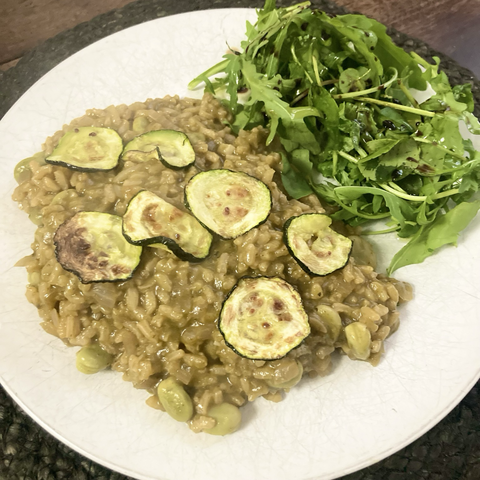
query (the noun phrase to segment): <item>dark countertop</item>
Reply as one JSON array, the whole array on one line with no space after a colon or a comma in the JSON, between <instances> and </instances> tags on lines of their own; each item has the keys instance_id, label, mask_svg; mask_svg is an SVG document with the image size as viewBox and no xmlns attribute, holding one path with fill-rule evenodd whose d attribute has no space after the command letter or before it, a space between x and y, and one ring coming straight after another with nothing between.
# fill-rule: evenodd
<instances>
[{"instance_id":1,"label":"dark countertop","mask_svg":"<svg viewBox=\"0 0 480 480\"><path fill-rule=\"evenodd\" d=\"M444 480L480 480L480 384L477 384L459 405L440 423L421 438L392 456L372 466L343 478L350 480L392 480L415 479ZM249 0L193 0L178 0L174 3L160 0L139 0L122 8L99 16L58 35L26 54L16 66L0 74L0 118L31 85L54 66L80 49L99 39L127 27L149 20L176 13L211 8L261 6L261 2ZM81 456L53 438L20 410L0 386L0 480L34 479L42 480L67 479L80 480L127 479L122 475L111 471ZM449 75L453 83L472 82L477 103L476 114L480 114L480 84L471 73L441 54L443 68ZM419 41L391 31L396 42L407 49L414 49L427 58L438 53ZM316 6L332 13L341 13L343 9L325 0L312 2ZM280 1L281 6L292 2Z\"/></svg>"}]
</instances>

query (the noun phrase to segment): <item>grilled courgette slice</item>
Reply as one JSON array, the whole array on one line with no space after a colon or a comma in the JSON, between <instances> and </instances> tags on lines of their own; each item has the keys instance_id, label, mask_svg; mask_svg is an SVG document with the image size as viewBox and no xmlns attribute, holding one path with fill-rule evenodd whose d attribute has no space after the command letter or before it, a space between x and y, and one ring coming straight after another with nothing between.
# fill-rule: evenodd
<instances>
[{"instance_id":1,"label":"grilled courgette slice","mask_svg":"<svg viewBox=\"0 0 480 480\"><path fill-rule=\"evenodd\" d=\"M245 173L232 171L225 169L216 169L198 173L192 177L185 188L185 204L199 221L209 229L226 239L236 238L264 222L267 218L270 212L272 204L271 192L265 184L256 178Z\"/></svg>"},{"instance_id":2,"label":"grilled courgette slice","mask_svg":"<svg viewBox=\"0 0 480 480\"><path fill-rule=\"evenodd\" d=\"M164 246L182 260L193 262L203 260L208 256L212 241L212 235L190 214L182 211L151 192L144 190L135 195L130 201L123 218L123 234L130 243L138 245Z\"/></svg>"},{"instance_id":3,"label":"grilled courgette slice","mask_svg":"<svg viewBox=\"0 0 480 480\"><path fill-rule=\"evenodd\" d=\"M227 345L240 355L251 359L272 360L281 358L298 345L310 334L310 325L299 294L295 288L282 279L274 277L243 277L232 290L223 304L219 319L218 325Z\"/></svg>"},{"instance_id":4,"label":"grilled courgette slice","mask_svg":"<svg viewBox=\"0 0 480 480\"><path fill-rule=\"evenodd\" d=\"M53 151L45 160L48 163L60 165L76 170L89 172L111 170L117 166L123 147L123 143L121 138L115 130L109 128L97 127L78 127L71 131L66 133L60 140L58 145Z\"/></svg>"},{"instance_id":5,"label":"grilled courgette slice","mask_svg":"<svg viewBox=\"0 0 480 480\"><path fill-rule=\"evenodd\" d=\"M185 168L191 165L195 162L195 153L191 143L186 134L182 132L173 130L155 130L137 136L126 145L123 151L122 157L127 160L132 156L139 158L139 152L143 153L145 160L150 159L152 155L159 159L166 167L174 169L180 169Z\"/></svg>"},{"instance_id":6,"label":"grilled courgette slice","mask_svg":"<svg viewBox=\"0 0 480 480\"><path fill-rule=\"evenodd\" d=\"M122 233L122 218L118 216L99 212L79 212L60 226L54 236L55 253L58 261L64 269L73 273L78 276L82 283L103 282L116 282L128 280L133 274L140 261L142 248L128 243Z\"/></svg>"},{"instance_id":7,"label":"grilled courgette slice","mask_svg":"<svg viewBox=\"0 0 480 480\"><path fill-rule=\"evenodd\" d=\"M352 241L348 238L336 232L330 228L332 221L326 214L305 214L288 219L284 226L284 242L290 253L302 268L306 272L311 275L320 276L324 276L344 267L348 261L352 248Z\"/></svg>"}]
</instances>

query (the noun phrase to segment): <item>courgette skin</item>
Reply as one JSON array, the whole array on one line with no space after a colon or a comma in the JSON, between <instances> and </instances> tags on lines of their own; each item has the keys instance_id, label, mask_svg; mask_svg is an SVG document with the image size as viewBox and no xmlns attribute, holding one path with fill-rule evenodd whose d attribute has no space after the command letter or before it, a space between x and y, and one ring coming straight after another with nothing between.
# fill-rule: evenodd
<instances>
[{"instance_id":1,"label":"courgette skin","mask_svg":"<svg viewBox=\"0 0 480 480\"><path fill-rule=\"evenodd\" d=\"M122 233L122 218L115 215L99 212L79 212L59 226L54 235L55 254L58 261L64 269L76 275L82 283L113 282L122 282L131 278L140 263L142 248L128 243Z\"/></svg>"},{"instance_id":2,"label":"courgette skin","mask_svg":"<svg viewBox=\"0 0 480 480\"><path fill-rule=\"evenodd\" d=\"M353 246L353 242L348 238L336 232L330 228L332 221L327 215L316 213L308 213L289 218L284 225L283 241L291 255L305 272L312 276L325 276L344 267L348 262ZM326 239L325 245L321 245L315 250L316 241ZM313 244L309 250L305 249L309 235ZM337 244L333 245L336 240Z\"/></svg>"},{"instance_id":3,"label":"courgette skin","mask_svg":"<svg viewBox=\"0 0 480 480\"><path fill-rule=\"evenodd\" d=\"M165 247L183 261L194 262L201 262L209 255L213 237L193 216L178 209L150 191L142 190L135 195L130 201L123 217L122 232L127 241L134 245L158 247Z\"/></svg>"},{"instance_id":4,"label":"courgette skin","mask_svg":"<svg viewBox=\"0 0 480 480\"><path fill-rule=\"evenodd\" d=\"M58 144L50 155L44 160L48 163L65 167L73 170L85 172L108 171L114 169L118 164L123 147L123 141L117 132L113 129L102 127L79 127L66 133L60 140Z\"/></svg>"},{"instance_id":5,"label":"courgette skin","mask_svg":"<svg viewBox=\"0 0 480 480\"><path fill-rule=\"evenodd\" d=\"M205 228L225 239L234 239L261 225L268 219L272 206L272 195L267 185L257 178L244 172L233 171L228 169L214 169L197 173L190 179L185 188L184 197L184 204ZM242 219L236 219L243 214ZM246 216L248 221L244 220Z\"/></svg>"},{"instance_id":6,"label":"courgette skin","mask_svg":"<svg viewBox=\"0 0 480 480\"><path fill-rule=\"evenodd\" d=\"M145 161L153 157L157 158L168 168L175 170L179 170L184 169L194 164L196 158L195 152L189 139L185 133L174 130L165 129L163 130L154 130L139 135L130 141L125 147L122 153L122 158L127 159L131 155L137 153L136 157L145 156Z\"/></svg>"},{"instance_id":7,"label":"courgette skin","mask_svg":"<svg viewBox=\"0 0 480 480\"><path fill-rule=\"evenodd\" d=\"M282 358L295 348L299 346L310 333L310 325L299 293L293 286L281 278L261 276L256 277L244 276L237 283L225 298L219 315L218 326L227 346L240 356L251 359L268 361Z\"/></svg>"}]
</instances>

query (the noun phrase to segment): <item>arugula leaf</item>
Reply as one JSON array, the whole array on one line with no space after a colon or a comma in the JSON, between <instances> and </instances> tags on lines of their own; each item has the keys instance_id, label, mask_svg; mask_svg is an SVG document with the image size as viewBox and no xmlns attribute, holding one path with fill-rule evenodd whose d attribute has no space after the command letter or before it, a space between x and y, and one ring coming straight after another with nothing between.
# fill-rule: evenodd
<instances>
[{"instance_id":1,"label":"arugula leaf","mask_svg":"<svg viewBox=\"0 0 480 480\"><path fill-rule=\"evenodd\" d=\"M281 155L282 157L282 182L287 192L292 198L297 199L308 195L312 193L312 189L309 185L305 179L302 174L292 168L288 160L286 155L282 153Z\"/></svg>"},{"instance_id":2,"label":"arugula leaf","mask_svg":"<svg viewBox=\"0 0 480 480\"><path fill-rule=\"evenodd\" d=\"M388 275L403 266L421 263L429 256L441 247L449 244L456 245L459 233L466 228L466 227L475 216L480 208L480 200L472 202L465 202L458 205L445 214L440 216L432 223L422 226L412 239L398 252L394 256L387 270Z\"/></svg>"},{"instance_id":3,"label":"arugula leaf","mask_svg":"<svg viewBox=\"0 0 480 480\"><path fill-rule=\"evenodd\" d=\"M478 119L471 113L468 111L463 113L462 119L466 125L468 130L472 133L478 135L480 135L480 123Z\"/></svg>"},{"instance_id":4,"label":"arugula leaf","mask_svg":"<svg viewBox=\"0 0 480 480\"><path fill-rule=\"evenodd\" d=\"M250 89L251 97L248 103L255 102L262 102L267 113L270 119L270 133L266 143L269 144L275 135L280 118L285 131L283 137L293 140L298 137L302 143L308 143L308 146L314 153L319 151L314 135L308 129L303 120L308 116L319 116L318 111L312 107L291 107L280 98L280 93L274 89L278 84L278 80L276 77L269 79L264 75L258 73L254 64L244 59L241 62L243 75Z\"/></svg>"},{"instance_id":5,"label":"arugula leaf","mask_svg":"<svg viewBox=\"0 0 480 480\"><path fill-rule=\"evenodd\" d=\"M422 91L426 89L427 85L418 64L409 54L399 47L394 44L386 32L386 27L382 24L374 19L370 19L371 25L370 29L374 32L378 39L374 52L381 62L385 69L393 68L402 73L402 77L404 77L403 72L406 72L405 77L408 77L408 86Z\"/></svg>"},{"instance_id":6,"label":"arugula leaf","mask_svg":"<svg viewBox=\"0 0 480 480\"><path fill-rule=\"evenodd\" d=\"M414 222L415 217L414 210L408 202L398 197L393 194L379 188L371 187L354 186L352 187L337 187L334 191L338 198L344 203L350 203L364 195L367 194L377 195L383 197L393 220L397 222L401 227L405 227L408 222Z\"/></svg>"},{"instance_id":7,"label":"arugula leaf","mask_svg":"<svg viewBox=\"0 0 480 480\"><path fill-rule=\"evenodd\" d=\"M355 226L380 218L386 219L400 237L406 238L425 231L450 212L448 204L464 205L480 188L480 153L460 134L459 123L464 122L471 133L480 134L480 123L473 113L474 104L470 84L451 86L448 78L439 68L439 58L431 64L413 52L408 54L393 43L382 24L361 15L340 15L332 18L323 12L310 9L308 2L277 9L274 0L267 0L254 25L247 23L247 37L241 44L243 51L227 54L222 61L197 77L190 86L205 81L206 91L228 93L228 99L223 101L234 118L230 125L234 132L260 125L269 127L268 145L277 136L285 152L282 158L282 182L289 196L299 198L313 192L322 200L338 208L332 216ZM429 82L435 93L422 104L418 104L409 88L424 90ZM249 91L249 97L242 104L237 93L241 90Z\"/></svg>"}]
</instances>

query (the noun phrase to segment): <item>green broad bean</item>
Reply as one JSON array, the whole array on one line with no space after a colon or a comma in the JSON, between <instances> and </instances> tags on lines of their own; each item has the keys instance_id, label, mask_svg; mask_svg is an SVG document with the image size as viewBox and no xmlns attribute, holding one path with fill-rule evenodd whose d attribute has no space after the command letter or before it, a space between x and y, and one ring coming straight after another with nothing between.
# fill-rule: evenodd
<instances>
[{"instance_id":1,"label":"green broad bean","mask_svg":"<svg viewBox=\"0 0 480 480\"><path fill-rule=\"evenodd\" d=\"M342 323L340 315L331 307L327 305L319 305L317 308L317 312L327 329L329 336L334 343L337 340L342 330Z\"/></svg>"},{"instance_id":2,"label":"green broad bean","mask_svg":"<svg viewBox=\"0 0 480 480\"><path fill-rule=\"evenodd\" d=\"M241 413L238 407L228 403L221 403L223 404L216 405L210 408L207 415L215 419L216 421L216 425L209 429L204 430L204 432L213 435L223 436L234 432L239 428L241 421Z\"/></svg>"},{"instance_id":3,"label":"green broad bean","mask_svg":"<svg viewBox=\"0 0 480 480\"><path fill-rule=\"evenodd\" d=\"M297 360L293 366L296 367L296 371L294 374L294 376L287 380L279 381L275 379L270 379L265 382L271 387L279 389L286 389L293 388L297 384L298 384L302 377L303 373L303 365Z\"/></svg>"},{"instance_id":4,"label":"green broad bean","mask_svg":"<svg viewBox=\"0 0 480 480\"><path fill-rule=\"evenodd\" d=\"M186 392L182 385L172 377L169 377L158 384L157 393L159 401L162 405L167 413L174 419L180 422L187 422L193 415L193 403L190 397Z\"/></svg>"},{"instance_id":5,"label":"green broad bean","mask_svg":"<svg viewBox=\"0 0 480 480\"><path fill-rule=\"evenodd\" d=\"M14 177L18 184L20 184L31 179L32 173L30 167L30 163L35 157L28 157L18 162L14 169Z\"/></svg>"},{"instance_id":6,"label":"green broad bean","mask_svg":"<svg viewBox=\"0 0 480 480\"><path fill-rule=\"evenodd\" d=\"M43 225L43 221L42 208L40 207L33 207L30 211L29 215L28 216L31 222L38 226L39 226Z\"/></svg>"},{"instance_id":7,"label":"green broad bean","mask_svg":"<svg viewBox=\"0 0 480 480\"><path fill-rule=\"evenodd\" d=\"M138 133L142 133L145 132L150 122L149 121L145 116L138 116L140 117L136 117L133 121L132 127L134 131Z\"/></svg>"},{"instance_id":8,"label":"green broad bean","mask_svg":"<svg viewBox=\"0 0 480 480\"><path fill-rule=\"evenodd\" d=\"M32 174L30 166L30 161L35 161L41 165L45 164L45 152L39 152L30 157L26 158L17 163L14 169L14 177L18 184L20 184L31 179Z\"/></svg>"},{"instance_id":9,"label":"green broad bean","mask_svg":"<svg viewBox=\"0 0 480 480\"><path fill-rule=\"evenodd\" d=\"M113 360L113 356L107 352L98 344L94 344L82 348L77 352L76 359L76 367L81 373L88 374L94 374L104 369L111 364Z\"/></svg>"},{"instance_id":10,"label":"green broad bean","mask_svg":"<svg viewBox=\"0 0 480 480\"><path fill-rule=\"evenodd\" d=\"M350 346L351 351L356 358L362 360L366 360L369 358L371 351L371 335L368 329L365 324L359 322L355 322L348 325L345 329L345 334L347 341L349 348Z\"/></svg>"}]
</instances>

